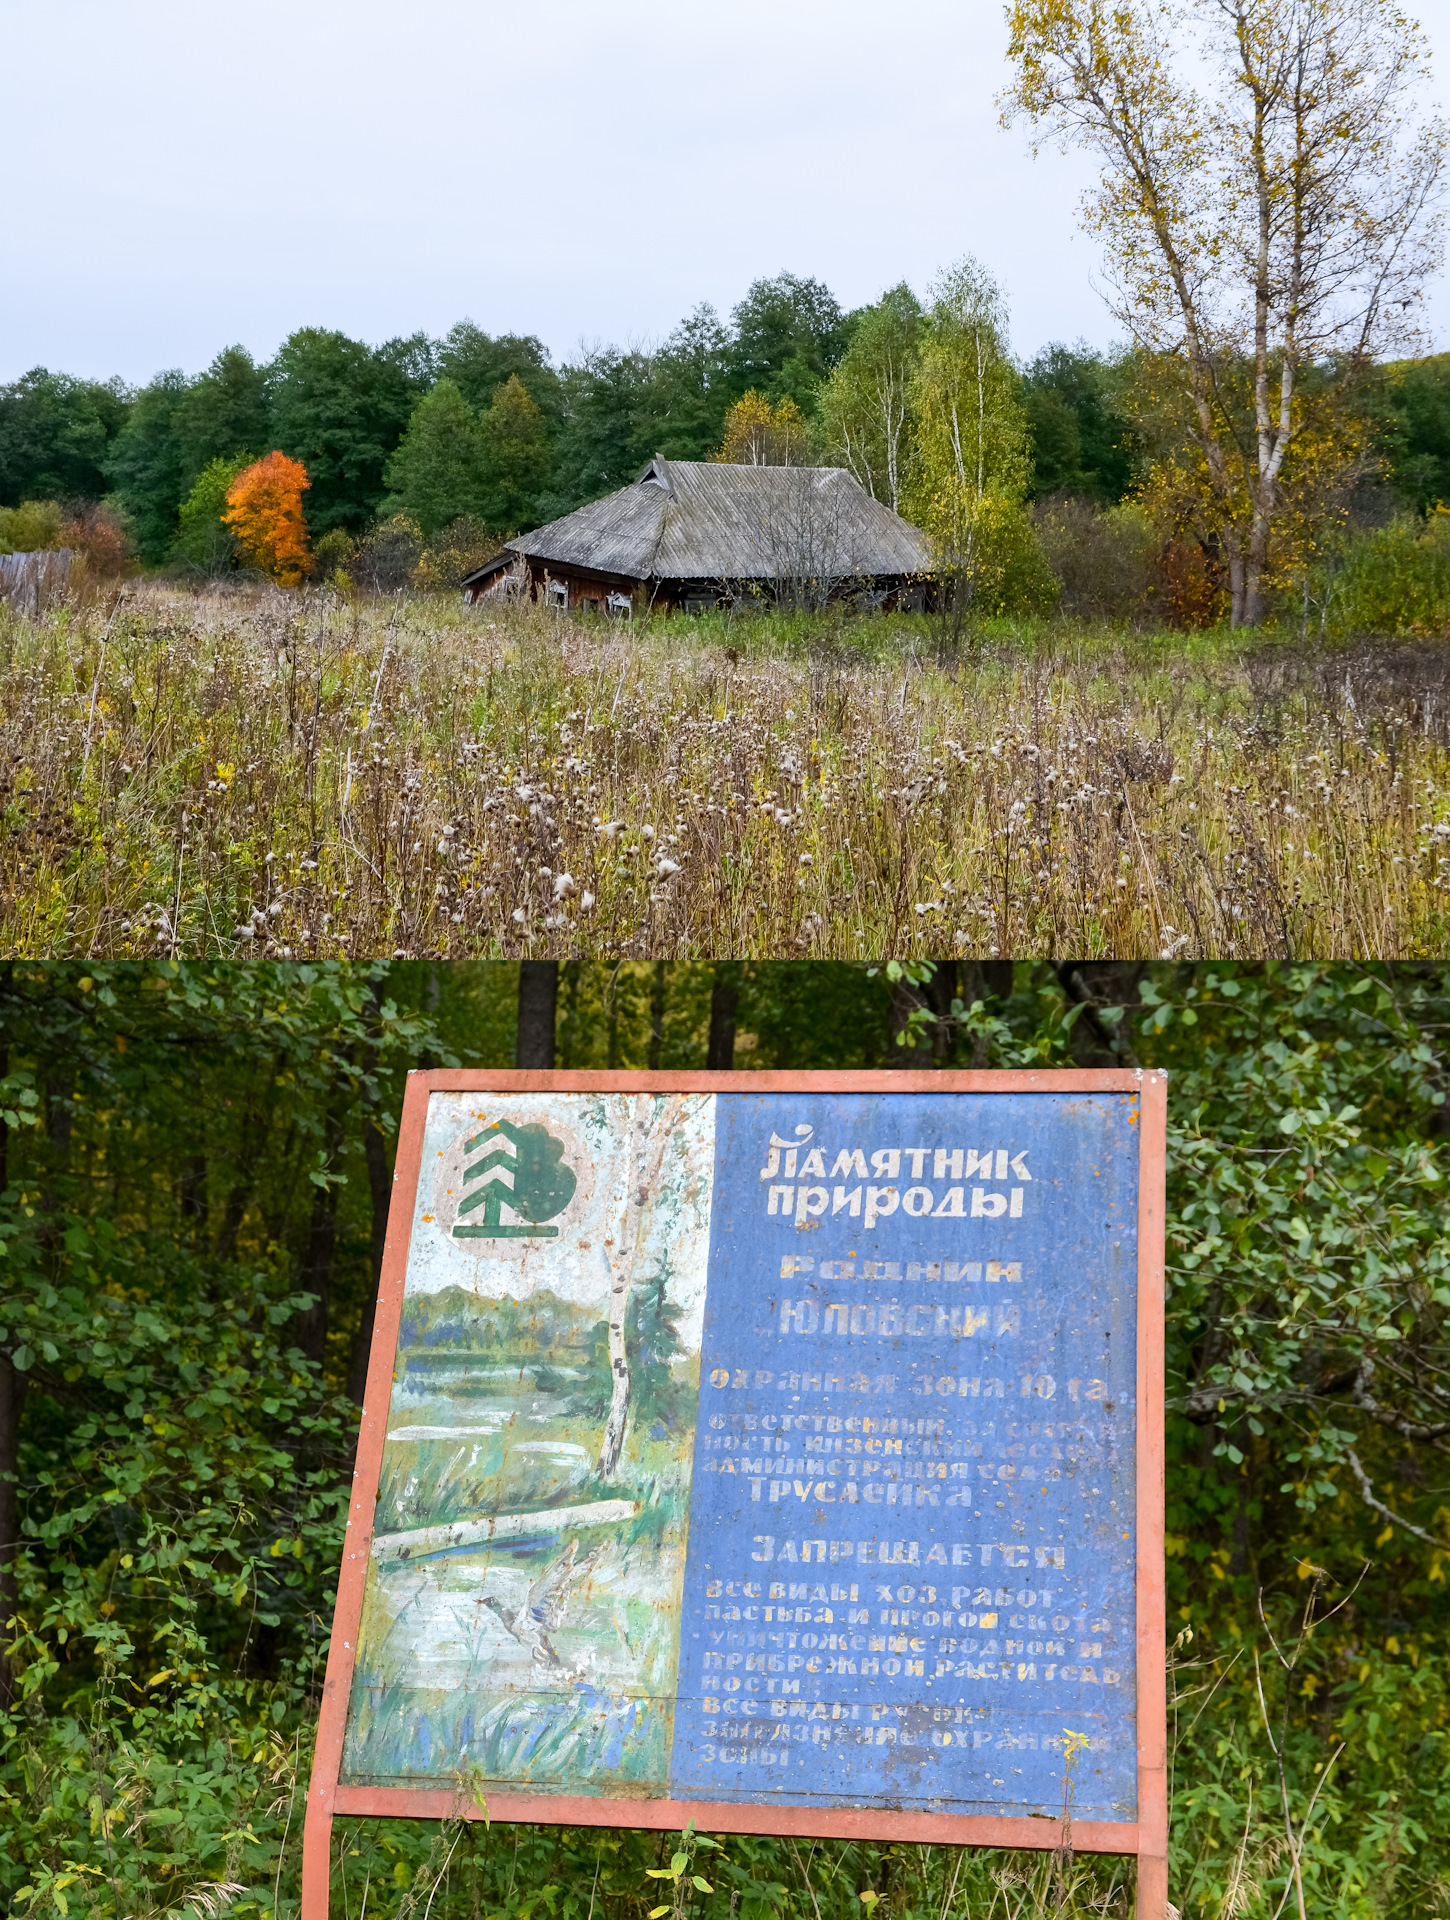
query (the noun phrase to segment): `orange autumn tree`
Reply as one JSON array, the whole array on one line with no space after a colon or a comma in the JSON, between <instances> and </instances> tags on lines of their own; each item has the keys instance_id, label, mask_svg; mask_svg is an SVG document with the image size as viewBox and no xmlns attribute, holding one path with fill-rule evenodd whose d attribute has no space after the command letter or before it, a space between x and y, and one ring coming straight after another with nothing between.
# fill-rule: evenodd
<instances>
[{"instance_id":1,"label":"orange autumn tree","mask_svg":"<svg viewBox=\"0 0 1450 1920\"><path fill-rule=\"evenodd\" d=\"M228 489L222 523L230 529L247 558L283 585L296 586L314 568L300 496L311 485L304 465L275 450L241 471Z\"/></svg>"}]
</instances>

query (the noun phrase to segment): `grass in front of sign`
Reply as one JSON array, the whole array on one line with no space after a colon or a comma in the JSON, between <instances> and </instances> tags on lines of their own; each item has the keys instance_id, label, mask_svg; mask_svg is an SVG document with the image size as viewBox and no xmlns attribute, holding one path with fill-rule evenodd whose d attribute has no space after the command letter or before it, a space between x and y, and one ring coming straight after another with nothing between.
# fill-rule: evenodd
<instances>
[{"instance_id":1,"label":"grass in front of sign","mask_svg":"<svg viewBox=\"0 0 1450 1920\"><path fill-rule=\"evenodd\" d=\"M606 626L529 608L470 613L449 599L349 600L258 591L207 597L134 584L119 603L28 617L0 609L7 832L0 841L0 937L11 954L774 954L852 957L885 953L1410 956L1443 951L1450 922L1450 662L1438 645L1378 642L1333 652L1276 638L992 628L969 651L946 654L931 619L755 616Z\"/></svg>"}]
</instances>

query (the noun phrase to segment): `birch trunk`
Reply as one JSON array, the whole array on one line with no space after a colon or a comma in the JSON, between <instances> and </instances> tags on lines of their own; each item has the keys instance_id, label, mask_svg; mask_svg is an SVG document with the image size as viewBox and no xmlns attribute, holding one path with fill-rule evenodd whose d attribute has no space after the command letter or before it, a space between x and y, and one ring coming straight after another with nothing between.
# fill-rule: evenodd
<instances>
[{"instance_id":1,"label":"birch trunk","mask_svg":"<svg viewBox=\"0 0 1450 1920\"><path fill-rule=\"evenodd\" d=\"M636 1096L631 1122L628 1159L629 1183L623 1228L611 1264L608 1341L612 1382L610 1406L596 1469L599 1479L609 1481L617 1471L627 1429L631 1392L631 1381L627 1343L627 1313L645 1213L659 1180L664 1154L681 1115L682 1101L678 1096L667 1099L651 1129L652 1095Z\"/></svg>"}]
</instances>

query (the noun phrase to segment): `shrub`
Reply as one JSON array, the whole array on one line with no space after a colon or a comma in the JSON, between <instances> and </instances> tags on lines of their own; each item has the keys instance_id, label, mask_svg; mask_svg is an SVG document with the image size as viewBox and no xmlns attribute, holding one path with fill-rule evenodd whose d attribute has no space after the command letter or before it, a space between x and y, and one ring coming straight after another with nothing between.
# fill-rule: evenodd
<instances>
[{"instance_id":1,"label":"shrub","mask_svg":"<svg viewBox=\"0 0 1450 1920\"><path fill-rule=\"evenodd\" d=\"M173 549L178 560L212 578L235 567L239 554L237 539L223 523L232 484L250 463L247 455L241 455L228 460L218 458L211 461L198 476L179 513L180 529Z\"/></svg>"},{"instance_id":2,"label":"shrub","mask_svg":"<svg viewBox=\"0 0 1450 1920\"><path fill-rule=\"evenodd\" d=\"M58 502L29 500L13 508L0 508L0 552L28 552L57 547L64 516Z\"/></svg>"},{"instance_id":3,"label":"shrub","mask_svg":"<svg viewBox=\"0 0 1450 1920\"><path fill-rule=\"evenodd\" d=\"M1221 623L1230 608L1223 567L1197 539L1175 535L1164 542L1158 554L1159 590L1159 616L1166 627L1182 631L1203 630Z\"/></svg>"},{"instance_id":4,"label":"shrub","mask_svg":"<svg viewBox=\"0 0 1450 1920\"><path fill-rule=\"evenodd\" d=\"M477 516L462 516L440 532L437 540L422 556L413 574L413 584L421 590L457 590L466 575L498 552L500 541Z\"/></svg>"},{"instance_id":5,"label":"shrub","mask_svg":"<svg viewBox=\"0 0 1450 1920\"><path fill-rule=\"evenodd\" d=\"M73 504L60 527L56 545L76 552L84 560L87 571L93 579L115 578L125 573L133 557L133 545L129 528L121 510L103 503L82 502Z\"/></svg>"},{"instance_id":6,"label":"shrub","mask_svg":"<svg viewBox=\"0 0 1450 1920\"><path fill-rule=\"evenodd\" d=\"M1045 559L1060 584L1059 610L1084 620L1108 620L1141 625L1153 617L1159 597L1158 538L1144 510L1133 502L1104 508L1084 497L1058 494L1040 502L1035 511L1036 531Z\"/></svg>"},{"instance_id":7,"label":"shrub","mask_svg":"<svg viewBox=\"0 0 1450 1920\"><path fill-rule=\"evenodd\" d=\"M404 514L396 514L373 528L365 537L358 550L352 576L358 584L374 592L393 592L410 585L423 554L424 542L422 531L417 522Z\"/></svg>"},{"instance_id":8,"label":"shrub","mask_svg":"<svg viewBox=\"0 0 1450 1920\"><path fill-rule=\"evenodd\" d=\"M1337 633L1425 636L1444 634L1450 626L1450 511L1437 506L1427 522L1414 515L1399 515L1386 526L1352 535L1336 562L1325 569L1326 624Z\"/></svg>"},{"instance_id":9,"label":"shrub","mask_svg":"<svg viewBox=\"0 0 1450 1920\"><path fill-rule=\"evenodd\" d=\"M345 588L351 585L351 568L358 551L357 544L344 528L334 528L321 536L314 548L314 559L318 576L331 584Z\"/></svg>"}]
</instances>

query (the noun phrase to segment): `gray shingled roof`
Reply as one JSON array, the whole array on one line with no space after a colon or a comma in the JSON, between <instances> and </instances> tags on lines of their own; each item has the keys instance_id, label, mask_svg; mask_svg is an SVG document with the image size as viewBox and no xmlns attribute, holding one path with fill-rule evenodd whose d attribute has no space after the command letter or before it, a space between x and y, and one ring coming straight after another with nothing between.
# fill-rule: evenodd
<instances>
[{"instance_id":1,"label":"gray shingled roof","mask_svg":"<svg viewBox=\"0 0 1450 1920\"><path fill-rule=\"evenodd\" d=\"M788 468L654 459L637 482L506 544L531 558L639 579L767 579L806 573L843 577L914 574L929 570L933 559L925 536L863 489L848 471L832 468Z\"/></svg>"}]
</instances>

